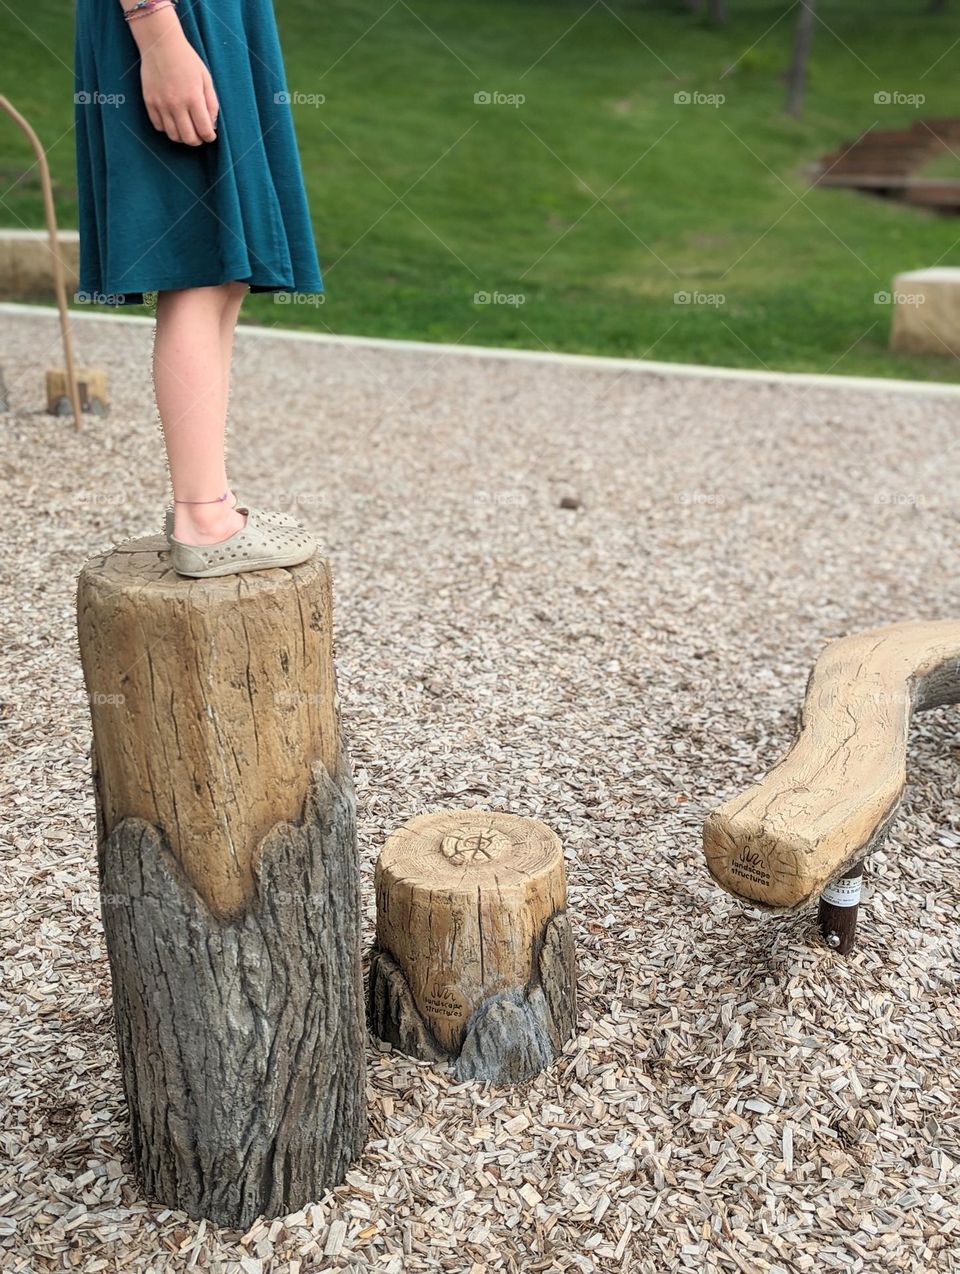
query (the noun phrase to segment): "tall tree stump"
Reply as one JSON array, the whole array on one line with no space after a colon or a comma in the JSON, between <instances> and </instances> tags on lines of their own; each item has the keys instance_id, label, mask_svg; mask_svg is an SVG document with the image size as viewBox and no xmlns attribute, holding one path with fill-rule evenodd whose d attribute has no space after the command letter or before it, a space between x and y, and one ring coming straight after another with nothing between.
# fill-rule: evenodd
<instances>
[{"instance_id":1,"label":"tall tree stump","mask_svg":"<svg viewBox=\"0 0 960 1274\"><path fill-rule=\"evenodd\" d=\"M960 701L960 619L897 624L848 636L827 646L810 673L795 740L787 755L760 781L713 812L705 822L703 840L708 869L727 891L756 904L780 911L801 907L831 883L854 876L853 867L881 843L895 816L906 780L906 750L913 712Z\"/></svg>"},{"instance_id":2,"label":"tall tree stump","mask_svg":"<svg viewBox=\"0 0 960 1274\"><path fill-rule=\"evenodd\" d=\"M136 1163L147 1195L168 1206L226 1225L246 1227L257 1216L295 1211L339 1182L364 1145L366 1127L360 917L354 798L349 765L341 744L331 633L331 579L327 562L317 555L302 566L203 580L185 580L169 568L163 539L133 541L85 564L77 588L79 641L92 718L102 913L113 983L115 1023Z\"/></svg>"},{"instance_id":3,"label":"tall tree stump","mask_svg":"<svg viewBox=\"0 0 960 1274\"><path fill-rule=\"evenodd\" d=\"M373 1034L407 1054L430 1061L452 1060L457 1076L508 1083L530 1078L551 1064L575 1029L576 977L572 932L567 914L563 849L556 834L536 820L478 809L425 815L409 821L389 838L376 865L377 930L368 983L368 1018Z\"/></svg>"}]
</instances>

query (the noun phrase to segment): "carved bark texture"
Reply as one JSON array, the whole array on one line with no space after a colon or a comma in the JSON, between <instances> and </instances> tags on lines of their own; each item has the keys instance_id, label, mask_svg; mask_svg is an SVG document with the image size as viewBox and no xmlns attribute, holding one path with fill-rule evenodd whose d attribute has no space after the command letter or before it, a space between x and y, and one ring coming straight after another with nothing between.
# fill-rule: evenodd
<instances>
[{"instance_id":1,"label":"carved bark texture","mask_svg":"<svg viewBox=\"0 0 960 1274\"><path fill-rule=\"evenodd\" d=\"M211 582L169 578L161 540L121 548L85 567L78 587L81 651L92 711L102 913L113 984L115 1021L135 1159L148 1197L223 1225L246 1227L260 1214L276 1215L301 1208L338 1183L364 1144L366 1128L359 882L353 789L347 760L341 749L330 641L330 577L325 562Z\"/></svg>"},{"instance_id":2,"label":"carved bark texture","mask_svg":"<svg viewBox=\"0 0 960 1274\"><path fill-rule=\"evenodd\" d=\"M506 814L469 810L427 815L410 821L390 837L376 866L377 940L371 956L367 1003L370 1026L376 1036L421 1059L453 1061L458 1077L517 1083L538 1073L552 1062L576 1027L576 971L572 932L565 910L565 881L562 846L553 832L537 821Z\"/></svg>"},{"instance_id":3,"label":"carved bark texture","mask_svg":"<svg viewBox=\"0 0 960 1274\"><path fill-rule=\"evenodd\" d=\"M802 906L880 844L896 813L906 779L906 749L912 712L960 701L960 620L903 623L852 635L828 645L812 669L800 714L797 737L784 759L762 780L712 813L704 826L704 849L710 872L725 889L742 898L779 911Z\"/></svg>"},{"instance_id":4,"label":"carved bark texture","mask_svg":"<svg viewBox=\"0 0 960 1274\"><path fill-rule=\"evenodd\" d=\"M366 1133L363 1006L353 793L346 770L332 780L318 764L300 825L280 824L266 836L255 864L255 901L241 918L223 922L209 911L154 828L138 819L124 819L100 847L102 910L113 983L115 1024L133 1135L133 1155L148 1197L224 1226L247 1227L258 1215L277 1216L303 1207L340 1182L363 1147Z\"/></svg>"}]
</instances>

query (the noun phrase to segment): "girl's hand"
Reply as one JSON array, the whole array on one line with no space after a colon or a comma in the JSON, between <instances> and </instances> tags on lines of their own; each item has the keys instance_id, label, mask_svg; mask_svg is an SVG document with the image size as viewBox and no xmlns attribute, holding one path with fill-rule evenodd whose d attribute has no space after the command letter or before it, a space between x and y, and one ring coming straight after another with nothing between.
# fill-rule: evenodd
<instances>
[{"instance_id":1,"label":"girl's hand","mask_svg":"<svg viewBox=\"0 0 960 1274\"><path fill-rule=\"evenodd\" d=\"M173 8L164 8L129 23L141 52L141 81L144 103L154 127L165 133L171 140L194 146L216 140L215 122L219 111L219 104L208 69L186 37Z\"/></svg>"}]
</instances>

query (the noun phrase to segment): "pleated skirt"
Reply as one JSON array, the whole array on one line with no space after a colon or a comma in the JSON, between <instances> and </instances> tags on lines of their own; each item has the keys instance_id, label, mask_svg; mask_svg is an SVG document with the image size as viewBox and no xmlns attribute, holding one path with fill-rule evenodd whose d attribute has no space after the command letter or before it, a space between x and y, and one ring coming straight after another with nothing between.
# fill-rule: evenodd
<instances>
[{"instance_id":1,"label":"pleated skirt","mask_svg":"<svg viewBox=\"0 0 960 1274\"><path fill-rule=\"evenodd\" d=\"M153 127L142 99L139 51L117 0L77 0L75 14L75 119L80 257L78 300L117 305L142 304L146 292L214 285L236 280L248 283L252 292L323 293L324 286L317 257L272 0L181 0L177 9L184 32L210 72L220 106L216 140L196 147L173 141Z\"/></svg>"}]
</instances>

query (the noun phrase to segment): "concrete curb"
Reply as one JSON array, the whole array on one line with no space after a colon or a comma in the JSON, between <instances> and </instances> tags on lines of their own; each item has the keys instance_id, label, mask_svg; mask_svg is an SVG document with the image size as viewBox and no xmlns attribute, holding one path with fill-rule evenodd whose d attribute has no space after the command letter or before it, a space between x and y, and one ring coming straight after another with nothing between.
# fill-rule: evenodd
<instances>
[{"instance_id":1,"label":"concrete curb","mask_svg":"<svg viewBox=\"0 0 960 1274\"><path fill-rule=\"evenodd\" d=\"M265 328L259 326L239 325L238 339L262 338L317 343L330 346L356 347L401 352L429 353L434 356L456 356L485 359L502 359L567 366L575 370L599 370L682 378L710 379L792 385L801 388L827 387L832 389L911 394L925 396L960 396L960 384L810 373L797 373L731 368L519 349L450 344ZM154 325L154 317L145 315L109 314L71 310L71 320ZM27 315L57 318L56 308L0 301L0 315Z\"/></svg>"}]
</instances>

